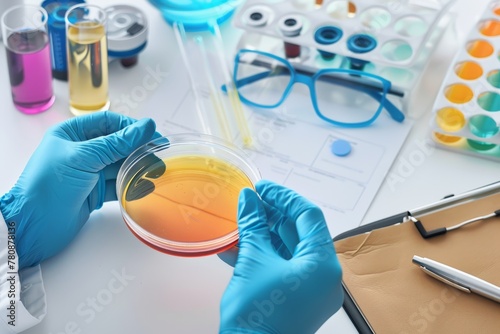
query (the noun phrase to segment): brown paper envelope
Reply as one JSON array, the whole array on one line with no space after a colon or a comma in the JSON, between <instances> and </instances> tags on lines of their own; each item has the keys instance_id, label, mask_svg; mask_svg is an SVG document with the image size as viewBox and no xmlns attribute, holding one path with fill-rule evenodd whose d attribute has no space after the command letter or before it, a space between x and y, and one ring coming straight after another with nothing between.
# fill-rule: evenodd
<instances>
[{"instance_id":1,"label":"brown paper envelope","mask_svg":"<svg viewBox=\"0 0 500 334\"><path fill-rule=\"evenodd\" d=\"M414 255L430 258L479 277L500 287L500 218L495 217L468 225L440 236L424 239L411 221L379 229L363 234L336 241L335 245L343 270L343 282L369 324L376 333L500 333L500 304L477 295L462 292L425 274L412 260ZM421 220L427 230L442 227L448 227L472 218L488 214L500 208L500 193L416 218Z\"/></svg>"}]
</instances>

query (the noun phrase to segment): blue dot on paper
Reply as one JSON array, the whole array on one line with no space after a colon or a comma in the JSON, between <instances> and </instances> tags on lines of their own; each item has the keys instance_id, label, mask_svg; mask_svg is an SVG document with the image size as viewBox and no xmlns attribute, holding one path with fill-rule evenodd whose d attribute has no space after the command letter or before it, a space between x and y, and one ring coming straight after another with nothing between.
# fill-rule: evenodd
<instances>
[{"instance_id":1,"label":"blue dot on paper","mask_svg":"<svg viewBox=\"0 0 500 334\"><path fill-rule=\"evenodd\" d=\"M333 141L331 148L332 153L337 156L342 157L346 156L350 154L352 149L351 145L348 141L340 139Z\"/></svg>"}]
</instances>

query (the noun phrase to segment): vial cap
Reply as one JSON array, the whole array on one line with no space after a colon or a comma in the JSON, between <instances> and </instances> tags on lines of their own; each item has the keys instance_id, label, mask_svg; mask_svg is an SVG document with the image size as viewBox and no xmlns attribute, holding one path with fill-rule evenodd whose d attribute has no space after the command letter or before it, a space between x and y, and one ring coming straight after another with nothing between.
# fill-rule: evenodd
<instances>
[{"instance_id":1,"label":"vial cap","mask_svg":"<svg viewBox=\"0 0 500 334\"><path fill-rule=\"evenodd\" d=\"M340 40L343 34L342 30L340 28L333 26L324 26L317 29L314 35L314 38L317 43L325 45L332 44L333 44Z\"/></svg>"},{"instance_id":2,"label":"vial cap","mask_svg":"<svg viewBox=\"0 0 500 334\"><path fill-rule=\"evenodd\" d=\"M293 37L299 35L303 27L303 23L301 17L294 15L287 15L282 18L279 22L279 28L283 35L289 37Z\"/></svg>"},{"instance_id":3,"label":"vial cap","mask_svg":"<svg viewBox=\"0 0 500 334\"><path fill-rule=\"evenodd\" d=\"M140 52L146 44L148 36L148 23L145 14L138 8L128 5L115 5L105 9L107 16L107 34L108 50L111 55L119 57L122 56L132 56Z\"/></svg>"},{"instance_id":4,"label":"vial cap","mask_svg":"<svg viewBox=\"0 0 500 334\"><path fill-rule=\"evenodd\" d=\"M372 36L365 34L355 34L350 37L347 42L347 46L349 50L355 53L366 53L372 51L377 45L377 41Z\"/></svg>"}]
</instances>

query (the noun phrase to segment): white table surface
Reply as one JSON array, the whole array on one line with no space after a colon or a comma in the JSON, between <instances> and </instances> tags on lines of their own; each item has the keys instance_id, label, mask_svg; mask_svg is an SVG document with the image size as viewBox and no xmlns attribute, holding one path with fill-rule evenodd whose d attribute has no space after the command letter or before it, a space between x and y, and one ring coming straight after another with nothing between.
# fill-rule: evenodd
<instances>
[{"instance_id":1,"label":"white table surface","mask_svg":"<svg viewBox=\"0 0 500 334\"><path fill-rule=\"evenodd\" d=\"M216 333L219 321L219 301L233 270L215 256L191 259L168 256L152 250L136 240L123 223L117 202L105 204L101 210L95 212L72 244L60 254L41 264L47 293L48 315L39 326L26 331L30 334L91 333ZM433 148L427 145L429 120L434 99L455 51L481 13L487 1L458 0L456 6L456 32L447 34L434 54L410 107L409 112L421 114L391 170L362 222L366 223L432 202L450 193L460 193L498 180L500 173L498 162ZM54 81L57 102L49 111L36 115L24 115L14 108L11 99L4 51L0 49L0 144L1 166L0 192L4 193L12 187L48 127L71 117L68 108L68 91L66 82ZM149 46L140 56L139 65L130 69L123 69L117 62L110 65L110 95L112 102L118 100L123 92L131 92L147 73L147 67L167 72L176 51L175 41L170 28L155 9L147 1L115 0L99 1L88 1L104 7L112 4L127 3L140 7L148 16L150 23ZM357 333L344 311L340 309L317 333ZM154 94L164 94L160 89L149 91L146 97L129 111L135 117L147 116L147 110L141 110L141 104ZM168 75L159 80L176 80Z\"/></svg>"}]
</instances>

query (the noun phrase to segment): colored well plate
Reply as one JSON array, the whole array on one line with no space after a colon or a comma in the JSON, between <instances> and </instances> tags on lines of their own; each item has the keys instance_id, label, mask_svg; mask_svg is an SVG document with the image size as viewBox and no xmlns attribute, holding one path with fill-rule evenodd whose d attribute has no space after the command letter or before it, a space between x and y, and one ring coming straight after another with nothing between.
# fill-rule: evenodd
<instances>
[{"instance_id":1,"label":"colored well plate","mask_svg":"<svg viewBox=\"0 0 500 334\"><path fill-rule=\"evenodd\" d=\"M465 126L466 122L465 118L462 112L452 107L446 107L437 111L436 116L436 122L441 129L448 132L455 132L461 130Z\"/></svg>"},{"instance_id":2,"label":"colored well plate","mask_svg":"<svg viewBox=\"0 0 500 334\"><path fill-rule=\"evenodd\" d=\"M480 22L479 27L480 32L484 35L487 36L491 37L498 36L500 35L500 21L496 20L488 20Z\"/></svg>"},{"instance_id":3,"label":"colored well plate","mask_svg":"<svg viewBox=\"0 0 500 334\"><path fill-rule=\"evenodd\" d=\"M493 136L498 133L499 128L494 119L486 115L475 115L469 118L469 128L472 133L476 136L482 138L488 138Z\"/></svg>"},{"instance_id":4,"label":"colored well plate","mask_svg":"<svg viewBox=\"0 0 500 334\"><path fill-rule=\"evenodd\" d=\"M473 97L473 93L471 89L466 85L465 84L457 83L458 84L453 84L445 88L445 95L448 100L453 103L462 104L470 101Z\"/></svg>"},{"instance_id":5,"label":"colored well plate","mask_svg":"<svg viewBox=\"0 0 500 334\"><path fill-rule=\"evenodd\" d=\"M487 75L487 80L492 86L496 88L500 88L500 70L492 70L494 71L490 71Z\"/></svg>"},{"instance_id":6,"label":"colored well plate","mask_svg":"<svg viewBox=\"0 0 500 334\"><path fill-rule=\"evenodd\" d=\"M495 92L485 92L481 94L477 97L477 102L481 108L482 108L487 111L494 112L500 111L500 94L499 94Z\"/></svg>"},{"instance_id":7,"label":"colored well plate","mask_svg":"<svg viewBox=\"0 0 500 334\"><path fill-rule=\"evenodd\" d=\"M481 66L477 63L472 61L465 61L460 63L455 66L455 73L461 78L465 80L474 80L480 78L483 74L483 70Z\"/></svg>"},{"instance_id":8,"label":"colored well plate","mask_svg":"<svg viewBox=\"0 0 500 334\"><path fill-rule=\"evenodd\" d=\"M494 50L493 46L487 41L483 40L475 40L468 43L467 44L466 48L468 53L472 56L478 58L485 58L490 56L493 54Z\"/></svg>"}]
</instances>

